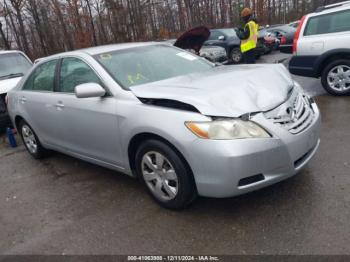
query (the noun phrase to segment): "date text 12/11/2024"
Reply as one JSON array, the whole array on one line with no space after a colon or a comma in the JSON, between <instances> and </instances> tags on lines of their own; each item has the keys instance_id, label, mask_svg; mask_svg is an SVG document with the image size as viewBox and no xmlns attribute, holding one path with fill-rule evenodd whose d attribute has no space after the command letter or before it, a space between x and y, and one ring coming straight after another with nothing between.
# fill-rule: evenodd
<instances>
[{"instance_id":1,"label":"date text 12/11/2024","mask_svg":"<svg viewBox=\"0 0 350 262\"><path fill-rule=\"evenodd\" d=\"M220 259L218 257L214 256L208 256L205 255L201 256L128 256L128 261L220 261Z\"/></svg>"}]
</instances>

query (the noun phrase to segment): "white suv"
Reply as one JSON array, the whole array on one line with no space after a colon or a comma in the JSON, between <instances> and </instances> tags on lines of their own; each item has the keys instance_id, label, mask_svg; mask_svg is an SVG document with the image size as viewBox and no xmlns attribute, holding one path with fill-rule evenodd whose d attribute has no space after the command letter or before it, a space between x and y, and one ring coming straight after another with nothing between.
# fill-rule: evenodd
<instances>
[{"instance_id":1,"label":"white suv","mask_svg":"<svg viewBox=\"0 0 350 262\"><path fill-rule=\"evenodd\" d=\"M289 64L289 71L293 74L318 78L321 77L323 86L330 94L337 95L350 95L350 1L339 3L318 8L315 13L309 14L303 17L294 38L293 49L294 55Z\"/></svg>"}]
</instances>

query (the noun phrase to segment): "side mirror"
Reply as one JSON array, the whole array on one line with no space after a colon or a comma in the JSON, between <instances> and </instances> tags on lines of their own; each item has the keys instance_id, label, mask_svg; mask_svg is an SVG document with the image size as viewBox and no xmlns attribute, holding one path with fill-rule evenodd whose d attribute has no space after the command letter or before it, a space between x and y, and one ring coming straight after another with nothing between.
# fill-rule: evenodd
<instances>
[{"instance_id":1,"label":"side mirror","mask_svg":"<svg viewBox=\"0 0 350 262\"><path fill-rule=\"evenodd\" d=\"M84 83L86 84L82 84L75 87L75 94L77 98L86 98L99 97L103 97L106 93L105 89L100 85L95 83Z\"/></svg>"},{"instance_id":2,"label":"side mirror","mask_svg":"<svg viewBox=\"0 0 350 262\"><path fill-rule=\"evenodd\" d=\"M220 41L225 40L225 36L220 36L219 35L218 40L222 40Z\"/></svg>"}]
</instances>

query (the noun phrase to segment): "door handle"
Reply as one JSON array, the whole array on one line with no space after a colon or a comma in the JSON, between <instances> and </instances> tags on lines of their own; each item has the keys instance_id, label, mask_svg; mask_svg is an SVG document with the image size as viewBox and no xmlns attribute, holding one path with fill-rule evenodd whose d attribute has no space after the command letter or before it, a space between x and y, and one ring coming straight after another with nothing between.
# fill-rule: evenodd
<instances>
[{"instance_id":1,"label":"door handle","mask_svg":"<svg viewBox=\"0 0 350 262\"><path fill-rule=\"evenodd\" d=\"M21 97L20 100L20 101L22 104L26 103L27 99L25 97Z\"/></svg>"},{"instance_id":2,"label":"door handle","mask_svg":"<svg viewBox=\"0 0 350 262\"><path fill-rule=\"evenodd\" d=\"M57 110L62 110L64 108L64 104L62 102L58 102L55 106L56 106Z\"/></svg>"}]
</instances>

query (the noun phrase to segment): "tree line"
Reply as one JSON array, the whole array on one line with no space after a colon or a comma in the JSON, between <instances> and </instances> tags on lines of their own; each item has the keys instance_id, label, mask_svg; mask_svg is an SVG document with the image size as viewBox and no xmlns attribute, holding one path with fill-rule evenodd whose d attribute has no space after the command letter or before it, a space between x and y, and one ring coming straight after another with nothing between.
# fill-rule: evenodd
<instances>
[{"instance_id":1,"label":"tree line","mask_svg":"<svg viewBox=\"0 0 350 262\"><path fill-rule=\"evenodd\" d=\"M240 13L243 7L251 7L254 11L259 23L263 25L289 22L300 19L304 14L312 12L319 6L339 2L339 0L0 0L0 42L0 49L19 49L23 51L33 59L65 51L106 44L125 42L158 40L177 37L183 32L195 26L203 25L214 28L241 26Z\"/></svg>"}]
</instances>

